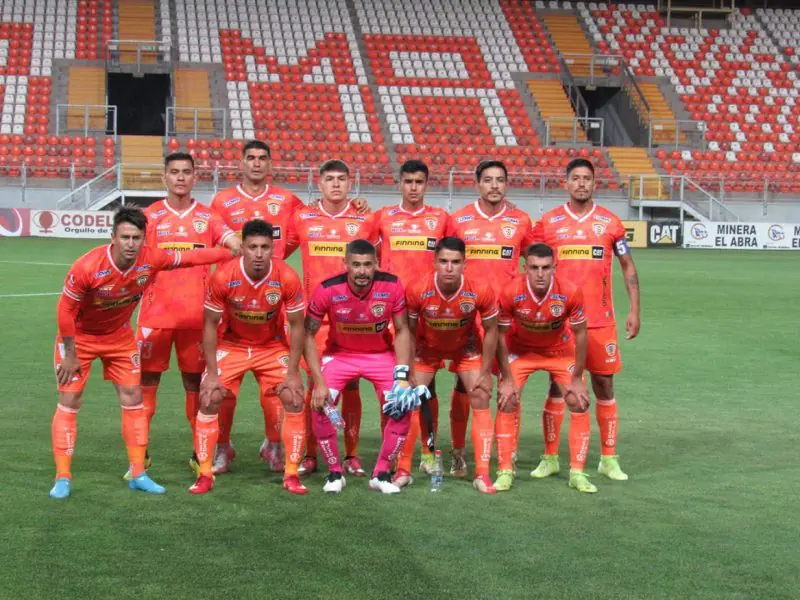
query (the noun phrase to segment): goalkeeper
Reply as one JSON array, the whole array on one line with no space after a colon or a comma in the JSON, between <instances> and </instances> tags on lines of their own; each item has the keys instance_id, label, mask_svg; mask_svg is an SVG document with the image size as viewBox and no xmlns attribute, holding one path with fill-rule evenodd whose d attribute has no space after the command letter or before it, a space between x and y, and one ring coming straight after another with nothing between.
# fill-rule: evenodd
<instances>
[{"instance_id":1,"label":"goalkeeper","mask_svg":"<svg viewBox=\"0 0 800 600\"><path fill-rule=\"evenodd\" d=\"M329 470L323 492L340 493L346 484L340 461L336 429L324 411L325 403L336 404L340 393L349 382L362 378L369 380L386 398L385 412L389 417L383 430L383 441L369 487L388 494L401 492L400 488L391 482L391 466L404 443L409 430L411 411L419 406L421 390L410 389L408 381L411 341L408 327L404 291L397 276L378 270L375 246L365 240L355 240L347 244L344 262L345 272L322 282L311 295L306 317L305 357L314 385L311 402L313 430ZM331 325L326 349L320 360L314 338L326 315ZM390 319L395 329L393 351L389 327Z\"/></svg>"}]
</instances>

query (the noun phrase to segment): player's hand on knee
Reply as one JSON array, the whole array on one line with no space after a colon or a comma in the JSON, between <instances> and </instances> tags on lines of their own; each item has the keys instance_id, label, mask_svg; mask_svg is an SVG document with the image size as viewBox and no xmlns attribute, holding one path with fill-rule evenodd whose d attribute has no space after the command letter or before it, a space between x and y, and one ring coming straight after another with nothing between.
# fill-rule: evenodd
<instances>
[{"instance_id":1,"label":"player's hand on knee","mask_svg":"<svg viewBox=\"0 0 800 600\"><path fill-rule=\"evenodd\" d=\"M467 390L472 394L480 393L484 394L488 397L490 397L492 392L493 386L492 376L490 372L481 371L472 388L473 389Z\"/></svg>"},{"instance_id":2,"label":"player's hand on knee","mask_svg":"<svg viewBox=\"0 0 800 600\"><path fill-rule=\"evenodd\" d=\"M519 400L519 390L516 386L513 380L507 379L500 379L498 386L498 408L503 412L510 412L514 410Z\"/></svg>"},{"instance_id":3,"label":"player's hand on knee","mask_svg":"<svg viewBox=\"0 0 800 600\"><path fill-rule=\"evenodd\" d=\"M567 386L565 395L565 401L571 410L582 412L586 411L589 406L589 397L586 382L581 378L573 377L571 383Z\"/></svg>"},{"instance_id":4,"label":"player's hand on knee","mask_svg":"<svg viewBox=\"0 0 800 600\"><path fill-rule=\"evenodd\" d=\"M290 395L290 402L297 405L298 397L301 404L304 393L304 389L302 379L298 373L294 374L288 374L288 372L283 381L276 387L275 392L279 397Z\"/></svg>"},{"instance_id":5,"label":"player's hand on knee","mask_svg":"<svg viewBox=\"0 0 800 600\"><path fill-rule=\"evenodd\" d=\"M67 385L71 382L73 377L80 371L80 365L76 356L65 356L61 363L57 368L57 380L60 385Z\"/></svg>"}]
</instances>

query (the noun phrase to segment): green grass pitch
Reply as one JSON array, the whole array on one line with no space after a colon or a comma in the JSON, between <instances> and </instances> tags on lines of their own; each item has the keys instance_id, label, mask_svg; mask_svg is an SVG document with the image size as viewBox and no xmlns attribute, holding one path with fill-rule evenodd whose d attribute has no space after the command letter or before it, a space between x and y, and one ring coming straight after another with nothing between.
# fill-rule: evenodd
<instances>
[{"instance_id":1,"label":"green grass pitch","mask_svg":"<svg viewBox=\"0 0 800 600\"><path fill-rule=\"evenodd\" d=\"M185 492L193 478L185 463L192 449L177 372L165 374L151 438L153 477L169 489L163 498L130 492L121 477L126 468L117 401L96 364L80 415L72 499L59 503L47 497L53 474L49 429L56 397L51 361L57 295L11 295L59 293L68 264L95 243L33 239L0 241L0 287L2 411L0 422L0 518L2 537L0 598L416 598L796 598L800 594L797 447L799 270L797 255L788 253L661 250L635 252L643 293L642 331L637 341L620 343L626 367L616 383L621 420L620 455L631 480L619 484L594 476L600 493L587 497L567 488L565 475L534 483L527 476L542 450L540 419L546 381L540 374L525 389L520 474L512 491L487 498L473 491L469 482L446 479L442 494L430 494L424 477L396 498L367 491L366 481L353 479L341 497L324 497L320 473L306 480L312 493L296 498L281 491L279 475L267 473L256 454L264 429L252 379L243 387L233 435L239 454L232 473L218 478L214 493L198 498ZM370 469L379 443L374 395L366 385L362 453ZM448 446L448 379L442 377L441 446ZM595 419L589 471L595 473L599 447ZM621 322L628 302L619 279L615 292ZM562 469L566 462L566 422L562 438Z\"/></svg>"}]
</instances>

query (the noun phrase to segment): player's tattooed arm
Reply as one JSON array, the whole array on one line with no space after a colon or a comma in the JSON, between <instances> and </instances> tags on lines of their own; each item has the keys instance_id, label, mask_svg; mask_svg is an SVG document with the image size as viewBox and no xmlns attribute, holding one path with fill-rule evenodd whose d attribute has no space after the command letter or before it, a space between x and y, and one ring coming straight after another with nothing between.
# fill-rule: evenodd
<instances>
[{"instance_id":1,"label":"player's tattooed arm","mask_svg":"<svg viewBox=\"0 0 800 600\"><path fill-rule=\"evenodd\" d=\"M623 273L626 288L630 301L630 311L626 320L626 339L633 339L638 335L640 328L640 288L638 274L633 258L630 254L618 255L618 259Z\"/></svg>"},{"instance_id":2,"label":"player's tattooed arm","mask_svg":"<svg viewBox=\"0 0 800 600\"><path fill-rule=\"evenodd\" d=\"M315 337L321 326L321 321L307 313L305 320L305 332L304 355L309 372L311 381L313 385L311 405L314 410L321 411L325 403L329 398L329 391L324 381L322 374L321 367L316 345Z\"/></svg>"},{"instance_id":3,"label":"player's tattooed arm","mask_svg":"<svg viewBox=\"0 0 800 600\"><path fill-rule=\"evenodd\" d=\"M315 336L319 330L321 326L321 322L315 318L309 315L307 315L304 322L305 326L306 335Z\"/></svg>"}]
</instances>

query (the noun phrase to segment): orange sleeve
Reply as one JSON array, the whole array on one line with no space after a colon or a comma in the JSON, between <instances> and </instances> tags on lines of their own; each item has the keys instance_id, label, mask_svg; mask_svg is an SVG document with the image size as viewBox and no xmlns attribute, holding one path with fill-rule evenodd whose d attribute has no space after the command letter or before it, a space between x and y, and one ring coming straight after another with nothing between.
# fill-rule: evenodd
<instances>
[{"instance_id":1,"label":"orange sleeve","mask_svg":"<svg viewBox=\"0 0 800 600\"><path fill-rule=\"evenodd\" d=\"M220 198L220 192L213 197L210 206L211 210L218 215L222 216L222 208Z\"/></svg>"},{"instance_id":2,"label":"orange sleeve","mask_svg":"<svg viewBox=\"0 0 800 600\"><path fill-rule=\"evenodd\" d=\"M298 275L290 266L284 264L283 281L283 300L287 313L291 313L304 310L305 306L302 289L302 284Z\"/></svg>"},{"instance_id":3,"label":"orange sleeve","mask_svg":"<svg viewBox=\"0 0 800 600\"><path fill-rule=\"evenodd\" d=\"M584 313L584 301L583 294L580 288L578 288L573 296L568 316L569 323L572 325L578 325L586 321Z\"/></svg>"},{"instance_id":4,"label":"orange sleeve","mask_svg":"<svg viewBox=\"0 0 800 600\"><path fill-rule=\"evenodd\" d=\"M295 211L302 210L306 206L296 195L292 193L291 196L291 203L290 208L293 215Z\"/></svg>"},{"instance_id":5,"label":"orange sleeve","mask_svg":"<svg viewBox=\"0 0 800 600\"><path fill-rule=\"evenodd\" d=\"M421 307L421 301L419 289L419 284L413 284L406 289L406 302L408 315L413 318L418 318Z\"/></svg>"},{"instance_id":6,"label":"orange sleeve","mask_svg":"<svg viewBox=\"0 0 800 600\"><path fill-rule=\"evenodd\" d=\"M283 260L287 259L299 246L300 242L298 225L297 212L294 212L287 223L286 237Z\"/></svg>"},{"instance_id":7,"label":"orange sleeve","mask_svg":"<svg viewBox=\"0 0 800 600\"><path fill-rule=\"evenodd\" d=\"M212 213L209 223L212 236L212 244L221 246L224 245L228 238L235 234L225 223L221 216L217 213Z\"/></svg>"},{"instance_id":8,"label":"orange sleeve","mask_svg":"<svg viewBox=\"0 0 800 600\"><path fill-rule=\"evenodd\" d=\"M524 256L527 249L530 245L538 241L536 235L535 227L532 223L529 217L528 218L526 214L526 222L527 230L524 236L521 241L520 254Z\"/></svg>"},{"instance_id":9,"label":"orange sleeve","mask_svg":"<svg viewBox=\"0 0 800 600\"><path fill-rule=\"evenodd\" d=\"M500 325L506 326L510 326L512 322L513 310L513 293L514 289L513 286L505 286L501 293L499 300L499 315L498 320Z\"/></svg>"},{"instance_id":10,"label":"orange sleeve","mask_svg":"<svg viewBox=\"0 0 800 600\"><path fill-rule=\"evenodd\" d=\"M82 268L80 264L76 263L72 267L67 275L57 309L58 331L62 338L67 337L74 337L75 333L75 318L85 295L89 290L89 281L86 270Z\"/></svg>"},{"instance_id":11,"label":"orange sleeve","mask_svg":"<svg viewBox=\"0 0 800 600\"><path fill-rule=\"evenodd\" d=\"M532 240L531 243L545 243L544 228L543 221L540 219L532 226L531 235Z\"/></svg>"},{"instance_id":12,"label":"orange sleeve","mask_svg":"<svg viewBox=\"0 0 800 600\"><path fill-rule=\"evenodd\" d=\"M452 215L448 214L447 217L446 227L444 233L445 237L453 236L454 237L458 237L458 233L456 227L455 220Z\"/></svg>"},{"instance_id":13,"label":"orange sleeve","mask_svg":"<svg viewBox=\"0 0 800 600\"><path fill-rule=\"evenodd\" d=\"M226 294L228 290L224 280L224 275L225 269L217 269L212 275L208 285L204 307L212 311L219 313L223 312L227 301Z\"/></svg>"},{"instance_id":14,"label":"orange sleeve","mask_svg":"<svg viewBox=\"0 0 800 600\"><path fill-rule=\"evenodd\" d=\"M367 219L365 222L368 228L368 236L366 239L371 242L374 246L378 247L380 232L379 223L377 219L375 213L367 215Z\"/></svg>"},{"instance_id":15,"label":"orange sleeve","mask_svg":"<svg viewBox=\"0 0 800 600\"><path fill-rule=\"evenodd\" d=\"M478 300L477 308L483 320L493 318L498 316L497 298L492 287L486 284L480 294Z\"/></svg>"}]
</instances>

